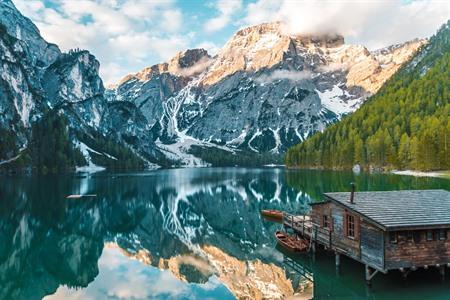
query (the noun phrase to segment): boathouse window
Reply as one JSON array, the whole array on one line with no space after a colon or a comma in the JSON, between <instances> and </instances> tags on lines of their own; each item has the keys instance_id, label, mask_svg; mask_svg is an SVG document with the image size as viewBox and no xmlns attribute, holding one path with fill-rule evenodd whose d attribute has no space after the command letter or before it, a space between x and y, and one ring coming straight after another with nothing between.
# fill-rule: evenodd
<instances>
[{"instance_id":1,"label":"boathouse window","mask_svg":"<svg viewBox=\"0 0 450 300\"><path fill-rule=\"evenodd\" d=\"M352 215L347 215L347 236L351 238L354 238L355 236L355 217Z\"/></svg>"},{"instance_id":2,"label":"boathouse window","mask_svg":"<svg viewBox=\"0 0 450 300\"><path fill-rule=\"evenodd\" d=\"M411 231L407 231L406 234L407 241L413 241L413 232Z\"/></svg>"},{"instance_id":3,"label":"boathouse window","mask_svg":"<svg viewBox=\"0 0 450 300\"><path fill-rule=\"evenodd\" d=\"M414 241L415 243L419 243L421 239L421 232L419 231L414 231L413 235Z\"/></svg>"},{"instance_id":4,"label":"boathouse window","mask_svg":"<svg viewBox=\"0 0 450 300\"><path fill-rule=\"evenodd\" d=\"M447 238L447 234L446 230L442 229L440 230L439 231L438 236L439 240L446 240Z\"/></svg>"},{"instance_id":5,"label":"boathouse window","mask_svg":"<svg viewBox=\"0 0 450 300\"><path fill-rule=\"evenodd\" d=\"M389 239L390 243L396 244L397 242L397 232L389 232Z\"/></svg>"},{"instance_id":6,"label":"boathouse window","mask_svg":"<svg viewBox=\"0 0 450 300\"><path fill-rule=\"evenodd\" d=\"M328 229L330 228L329 219L328 215L323 215L323 221L322 225L323 223L323 228L328 228Z\"/></svg>"},{"instance_id":7,"label":"boathouse window","mask_svg":"<svg viewBox=\"0 0 450 300\"><path fill-rule=\"evenodd\" d=\"M432 241L433 239L433 231L431 230L427 230L426 233L426 237L427 241Z\"/></svg>"}]
</instances>

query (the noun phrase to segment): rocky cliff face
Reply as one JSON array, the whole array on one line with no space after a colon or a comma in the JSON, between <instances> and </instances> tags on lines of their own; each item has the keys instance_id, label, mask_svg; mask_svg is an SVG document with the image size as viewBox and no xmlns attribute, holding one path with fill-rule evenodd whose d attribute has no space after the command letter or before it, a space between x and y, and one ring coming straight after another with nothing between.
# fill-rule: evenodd
<instances>
[{"instance_id":1,"label":"rocky cliff face","mask_svg":"<svg viewBox=\"0 0 450 300\"><path fill-rule=\"evenodd\" d=\"M182 52L168 63L150 67L136 74L127 76L112 90L108 92L110 101L128 101L136 104L143 112L161 149L171 148L172 153L188 153L190 145L198 145L204 148L216 147L234 153L241 151L257 153L282 153L289 147L305 139L313 133L321 130L344 115L355 111L366 98L377 91L381 86L425 41L417 40L371 52L363 46L345 44L343 37L338 35L312 36L291 35L286 33L281 23L269 23L242 29L233 36L214 58L209 57L204 50L198 49ZM170 66L181 60L190 63L176 64L176 68ZM194 68L198 73L185 72Z\"/></svg>"},{"instance_id":2,"label":"rocky cliff face","mask_svg":"<svg viewBox=\"0 0 450 300\"><path fill-rule=\"evenodd\" d=\"M155 161L158 154L149 128L141 111L133 104L129 102L108 103L103 84L98 72L100 64L92 54L83 50L72 50L67 53L61 53L57 46L46 42L40 35L39 31L31 21L22 15L9 0L0 0L0 129L14 137L11 151L0 151L0 162L5 161L17 156L18 149L27 149L32 132L32 124L51 111L69 119L69 134L74 144L82 150L87 160L91 161L90 154L95 153L111 159L116 159L98 143L97 149L85 146L85 141L80 141L80 136L94 140L101 136L104 140L130 148L140 157L147 161ZM169 67L163 68L163 72L176 70L175 62Z\"/></svg>"},{"instance_id":3,"label":"rocky cliff face","mask_svg":"<svg viewBox=\"0 0 450 300\"><path fill-rule=\"evenodd\" d=\"M59 49L56 45L47 42L41 37L38 29L32 22L32 21L25 17L18 11L10 0L0 0L0 17L1 23L6 29L7 33L23 43L22 45L29 54L30 61L33 66L42 67L47 66L55 60L61 53Z\"/></svg>"}]
</instances>

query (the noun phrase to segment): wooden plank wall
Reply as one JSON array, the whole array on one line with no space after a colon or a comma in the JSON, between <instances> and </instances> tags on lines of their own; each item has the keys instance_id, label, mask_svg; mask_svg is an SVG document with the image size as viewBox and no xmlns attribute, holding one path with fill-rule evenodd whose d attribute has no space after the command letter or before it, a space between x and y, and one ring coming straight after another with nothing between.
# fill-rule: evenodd
<instances>
[{"instance_id":1,"label":"wooden plank wall","mask_svg":"<svg viewBox=\"0 0 450 300\"><path fill-rule=\"evenodd\" d=\"M344 229L344 217L346 213L344 208L337 206L335 203L330 202L322 204L312 206L311 216L313 223L317 224L322 225L322 218L323 214L327 214L327 215L332 217L332 223L333 221L332 230L332 242L333 248L338 248L338 250L355 259L360 260L360 250L359 235L354 239L348 238ZM358 218L360 217L355 216L355 219ZM359 231L357 228L357 235Z\"/></svg>"},{"instance_id":2,"label":"wooden plank wall","mask_svg":"<svg viewBox=\"0 0 450 300\"><path fill-rule=\"evenodd\" d=\"M386 250L385 255L386 265L386 269L410 268L414 266L419 267L427 265L445 264L450 263L450 229L447 229L447 239L442 241L435 238L433 241L426 241L426 231L424 230L420 231L420 242L408 241L406 235L402 235L398 237L397 244L390 243L387 233L385 239Z\"/></svg>"},{"instance_id":3,"label":"wooden plank wall","mask_svg":"<svg viewBox=\"0 0 450 300\"><path fill-rule=\"evenodd\" d=\"M363 221L361 224L361 261L371 266L375 266L380 269L384 269L384 234L382 230L368 223Z\"/></svg>"}]
</instances>

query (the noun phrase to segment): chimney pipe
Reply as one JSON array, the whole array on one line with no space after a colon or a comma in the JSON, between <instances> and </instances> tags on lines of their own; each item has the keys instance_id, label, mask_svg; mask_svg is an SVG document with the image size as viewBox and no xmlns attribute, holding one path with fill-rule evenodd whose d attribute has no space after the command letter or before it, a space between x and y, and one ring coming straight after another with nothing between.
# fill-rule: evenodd
<instances>
[{"instance_id":1,"label":"chimney pipe","mask_svg":"<svg viewBox=\"0 0 450 300\"><path fill-rule=\"evenodd\" d=\"M351 187L350 202L352 204L354 204L354 199L355 187L355 183L352 182L350 183Z\"/></svg>"}]
</instances>

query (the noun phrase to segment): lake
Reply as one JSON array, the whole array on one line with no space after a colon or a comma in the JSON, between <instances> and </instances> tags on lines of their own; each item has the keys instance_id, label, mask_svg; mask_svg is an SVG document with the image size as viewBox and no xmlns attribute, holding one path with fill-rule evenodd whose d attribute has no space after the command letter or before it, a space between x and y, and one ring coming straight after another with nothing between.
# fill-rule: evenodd
<instances>
[{"instance_id":1,"label":"lake","mask_svg":"<svg viewBox=\"0 0 450 300\"><path fill-rule=\"evenodd\" d=\"M294 257L288 255L276 246L274 235L280 224L270 222L261 217L260 210L270 208L299 213L308 212L310 202L320 200L324 191L349 191L349 182L355 182L358 190L434 189L439 188L450 190L450 180L381 174L354 174L350 172L287 170L280 168L203 168L199 169L175 169L115 174L106 172L88 175L7 176L0 179L0 299L227 299L244 298L248 299L289 297L296 293L298 299L313 296L317 299L450 299L450 276L442 283L437 270L431 269L412 273L405 283L398 272L375 276L371 288L364 283L364 266L349 259L343 259L340 272L336 273L333 254L317 253L315 257L308 254ZM65 199L70 194L96 194L95 198Z\"/></svg>"}]
</instances>

